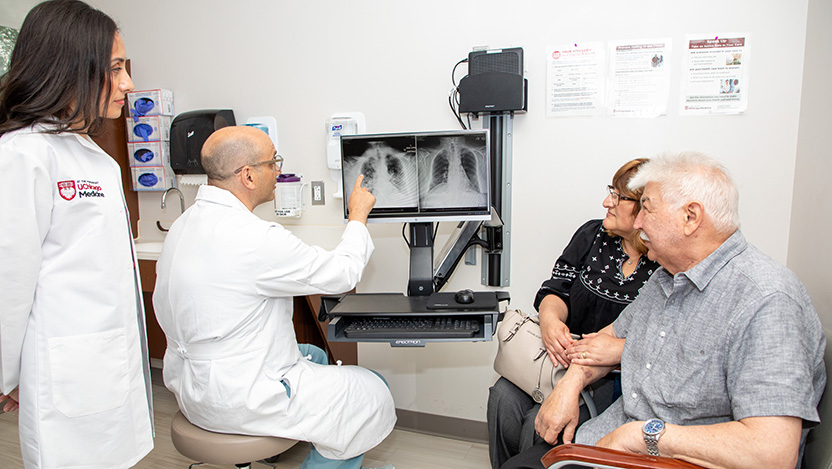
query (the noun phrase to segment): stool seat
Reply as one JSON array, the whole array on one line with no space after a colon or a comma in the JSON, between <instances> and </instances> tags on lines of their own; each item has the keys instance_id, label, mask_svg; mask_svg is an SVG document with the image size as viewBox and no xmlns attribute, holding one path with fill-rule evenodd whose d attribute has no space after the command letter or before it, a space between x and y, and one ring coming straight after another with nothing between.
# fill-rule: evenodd
<instances>
[{"instance_id":1,"label":"stool seat","mask_svg":"<svg viewBox=\"0 0 832 469\"><path fill-rule=\"evenodd\" d=\"M266 459L286 451L295 445L298 441L296 440L265 436L252 436L220 433L208 431L194 425L186 419L179 410L174 416L171 423L171 438L176 449L184 456L199 462L214 464L235 464Z\"/></svg>"}]
</instances>

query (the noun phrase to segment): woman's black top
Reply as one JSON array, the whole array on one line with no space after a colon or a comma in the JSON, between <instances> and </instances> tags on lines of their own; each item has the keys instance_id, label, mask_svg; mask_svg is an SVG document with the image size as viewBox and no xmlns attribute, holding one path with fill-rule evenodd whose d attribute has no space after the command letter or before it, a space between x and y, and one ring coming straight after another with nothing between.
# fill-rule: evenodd
<instances>
[{"instance_id":1,"label":"woman's black top","mask_svg":"<svg viewBox=\"0 0 832 469\"><path fill-rule=\"evenodd\" d=\"M578 334L596 332L614 321L625 307L634 300L641 288L660 264L641 256L633 273L625 278L621 272L622 264L629 259L621 247L621 238L609 236L605 231L602 224L603 220L591 220L578 229L565 249L554 265L551 278L545 281L537 293L534 304L535 309L539 309L540 304L545 296L552 294L561 298L569 308L569 313L566 323L571 333Z\"/></svg>"}]
</instances>

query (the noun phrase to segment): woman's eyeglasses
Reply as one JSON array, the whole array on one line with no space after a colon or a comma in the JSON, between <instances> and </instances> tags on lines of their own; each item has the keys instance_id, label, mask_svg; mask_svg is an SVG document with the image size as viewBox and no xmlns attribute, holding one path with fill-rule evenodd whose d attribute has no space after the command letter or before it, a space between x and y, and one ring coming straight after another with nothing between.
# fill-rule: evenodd
<instances>
[{"instance_id":1,"label":"woman's eyeglasses","mask_svg":"<svg viewBox=\"0 0 832 469\"><path fill-rule=\"evenodd\" d=\"M614 206L618 206L621 200L625 200L637 202L639 201L637 199L625 196L615 191L614 187L612 185L608 185L607 188L609 194L614 205Z\"/></svg>"}]
</instances>

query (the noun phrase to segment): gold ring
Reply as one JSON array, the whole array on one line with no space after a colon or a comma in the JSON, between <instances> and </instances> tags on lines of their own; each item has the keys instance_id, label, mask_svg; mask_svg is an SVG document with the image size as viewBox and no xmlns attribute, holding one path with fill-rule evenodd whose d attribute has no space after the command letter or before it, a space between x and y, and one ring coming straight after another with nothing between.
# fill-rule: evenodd
<instances>
[{"instance_id":1,"label":"gold ring","mask_svg":"<svg viewBox=\"0 0 832 469\"><path fill-rule=\"evenodd\" d=\"M586 359L586 352L582 352L581 357L582 359Z\"/></svg>"}]
</instances>

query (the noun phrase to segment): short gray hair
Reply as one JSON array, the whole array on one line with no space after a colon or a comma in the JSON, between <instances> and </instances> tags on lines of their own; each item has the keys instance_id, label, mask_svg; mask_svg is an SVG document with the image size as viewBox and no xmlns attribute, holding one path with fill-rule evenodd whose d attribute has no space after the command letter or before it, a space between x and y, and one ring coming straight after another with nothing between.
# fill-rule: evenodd
<instances>
[{"instance_id":1,"label":"short gray hair","mask_svg":"<svg viewBox=\"0 0 832 469\"><path fill-rule=\"evenodd\" d=\"M637 173L630 180L627 187L633 190L643 188L649 181L660 186L662 198L669 206L671 210L676 210L692 200L696 200L702 203L706 214L710 216L716 230L722 233L731 233L740 227L738 208L738 191L735 183L725 167L716 160L702 153L688 151L677 153L667 153L651 159L640 167Z\"/></svg>"},{"instance_id":2,"label":"short gray hair","mask_svg":"<svg viewBox=\"0 0 832 469\"><path fill-rule=\"evenodd\" d=\"M230 129L222 133L222 137L211 139L210 145L204 145L201 154L201 163L209 179L220 181L234 176L234 170L244 165L256 162L252 160L256 154L256 145L245 135Z\"/></svg>"}]
</instances>

